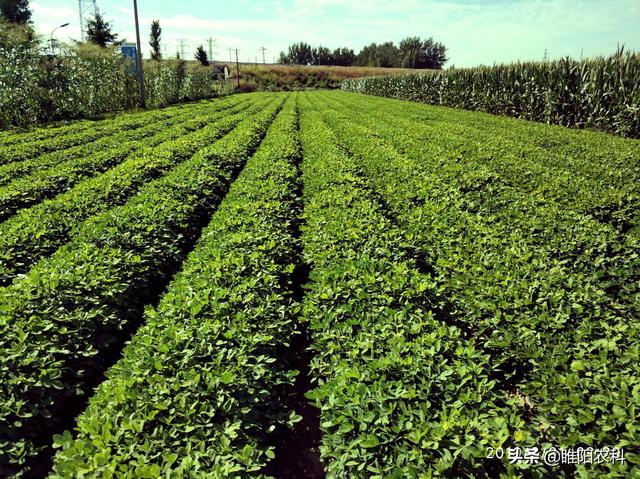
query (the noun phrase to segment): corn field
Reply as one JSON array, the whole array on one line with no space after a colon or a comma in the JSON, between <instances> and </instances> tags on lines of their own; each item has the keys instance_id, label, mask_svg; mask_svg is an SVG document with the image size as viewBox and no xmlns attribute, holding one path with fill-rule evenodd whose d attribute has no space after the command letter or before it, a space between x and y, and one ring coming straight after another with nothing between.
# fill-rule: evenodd
<instances>
[{"instance_id":1,"label":"corn field","mask_svg":"<svg viewBox=\"0 0 640 479\"><path fill-rule=\"evenodd\" d=\"M640 138L640 54L625 52L621 49L612 56L579 61L568 58L547 62L530 62L462 69L454 69L435 73L406 75L391 77L372 77L346 80L341 84L344 90L478 111L579 128L593 128L632 138Z\"/></svg>"},{"instance_id":2,"label":"corn field","mask_svg":"<svg viewBox=\"0 0 640 479\"><path fill-rule=\"evenodd\" d=\"M43 56L28 48L0 48L0 130L16 126L22 127L50 121L88 117L104 113L134 108L138 103L138 88L136 79L126 74L124 64L119 52L107 50L103 52L72 50L58 57ZM151 108L157 108L180 102L214 97L223 93L226 88L222 83L213 80L209 69L198 67L186 68L176 61L146 62L144 66L147 104Z\"/></svg>"}]
</instances>

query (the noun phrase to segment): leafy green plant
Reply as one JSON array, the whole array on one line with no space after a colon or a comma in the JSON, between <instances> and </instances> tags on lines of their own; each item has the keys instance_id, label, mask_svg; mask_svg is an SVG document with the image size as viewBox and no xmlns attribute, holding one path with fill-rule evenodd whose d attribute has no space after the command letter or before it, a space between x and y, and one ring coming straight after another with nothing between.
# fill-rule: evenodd
<instances>
[{"instance_id":1,"label":"leafy green plant","mask_svg":"<svg viewBox=\"0 0 640 479\"><path fill-rule=\"evenodd\" d=\"M590 212L590 205L602 198L592 192L609 190L614 198L618 187L626 196L638 188L631 176L609 175L602 162L592 175L593 154L602 154L617 169L616 151L628 162L627 147L633 151L634 140L613 139L598 148L605 134L552 130L567 143L574 137L590 149L564 148L573 152L569 165L564 155L557 165L537 149L503 143L503 136L485 127L477 136L461 122L476 115L434 111L417 105L431 118L423 123L398 119L389 101L361 100L345 94L312 95L315 107L345 149L353 155L371 187L377 192L402 230L408 250L428 269L444 302L440 309L446 320L469 330L481 351L490 355L498 396L502 389L503 403L517 404L526 421L507 442L520 445L525 437L533 437L538 444L575 448L603 445L625 448L630 464L607 464L570 468L553 474L617 476L636 472L638 454L633 435L638 426L633 414L638 400L631 391L638 388L637 348L638 330L629 319L640 315L638 307L639 242L632 229L621 230L615 223L602 222ZM549 184L540 189L539 176L530 172L547 170ZM629 166L632 171L638 164L637 150ZM442 116L441 121L431 126L435 116ZM535 476L552 472L534 471Z\"/></svg>"},{"instance_id":2,"label":"leafy green plant","mask_svg":"<svg viewBox=\"0 0 640 479\"><path fill-rule=\"evenodd\" d=\"M228 477L256 475L274 455L272 440L276 428L289 426L299 418L287 406L286 386L291 386L296 370L279 356L284 346L291 343L298 327L296 317L300 307L293 301L291 284L296 245L291 229L297 213L295 193L297 177L296 161L299 153L295 104L291 97L269 129L263 142L232 186L157 308L148 308L144 323L125 349L123 357L107 374L108 378L91 399L87 409L78 420L78 434L75 438L68 432L56 438L57 453L52 477L74 477L79 469L89 476L139 477L151 470L154 475Z\"/></svg>"},{"instance_id":3,"label":"leafy green plant","mask_svg":"<svg viewBox=\"0 0 640 479\"><path fill-rule=\"evenodd\" d=\"M640 138L640 105L639 100L640 54L620 51L610 57L577 61L567 58L549 62L530 62L496 66L449 70L436 73L403 75L390 77L374 77L344 80L341 87L345 90L473 110L580 128L593 128L633 138Z\"/></svg>"},{"instance_id":4,"label":"leafy green plant","mask_svg":"<svg viewBox=\"0 0 640 479\"><path fill-rule=\"evenodd\" d=\"M53 199L20 211L0 226L6 234L0 241L2 245L0 256L0 284L7 284L18 274L27 272L30 267L43 257L52 253L78 232L78 222L104 211L111 207L124 204L132 195L152 181L160 177L195 153L204 142L217 139L231 131L241 121L265 105L257 96L256 102L247 106L245 101L231 101L233 115L229 115L224 103L219 106L228 114L222 119L223 114L214 107L179 126L167 131L163 135L164 143L152 148L144 149L140 155L135 155L112 169L94 178L84 181L69 191Z\"/></svg>"},{"instance_id":5,"label":"leafy green plant","mask_svg":"<svg viewBox=\"0 0 640 479\"><path fill-rule=\"evenodd\" d=\"M63 409L86 393L92 379L101 370L101 354L118 342L122 330L137 317L147 297L183 258L185 246L199 233L199 224L218 204L234 176L257 147L282 103L283 97L274 97L260 112L238 124L231 134L214 143L202 147L191 159L180 164L169 174L151 185L123 206L114 208L85 222L73 240L58 250L51 258L43 260L28 273L0 291L3 307L0 323L0 349L7 353L0 369L0 394L7 399L0 406L0 418L7 427L0 430L0 447L3 471L18 472L49 443L51 435L59 425Z\"/></svg>"}]
</instances>

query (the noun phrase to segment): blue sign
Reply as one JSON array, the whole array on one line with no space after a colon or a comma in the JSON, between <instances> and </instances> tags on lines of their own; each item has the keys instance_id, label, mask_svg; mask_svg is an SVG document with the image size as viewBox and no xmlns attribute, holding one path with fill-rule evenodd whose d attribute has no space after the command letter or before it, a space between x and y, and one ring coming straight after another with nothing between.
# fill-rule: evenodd
<instances>
[{"instance_id":1,"label":"blue sign","mask_svg":"<svg viewBox=\"0 0 640 479\"><path fill-rule=\"evenodd\" d=\"M137 49L135 44L130 43L126 43L121 46L122 55L125 61L125 68L127 73L131 75L138 75L137 60Z\"/></svg>"}]
</instances>

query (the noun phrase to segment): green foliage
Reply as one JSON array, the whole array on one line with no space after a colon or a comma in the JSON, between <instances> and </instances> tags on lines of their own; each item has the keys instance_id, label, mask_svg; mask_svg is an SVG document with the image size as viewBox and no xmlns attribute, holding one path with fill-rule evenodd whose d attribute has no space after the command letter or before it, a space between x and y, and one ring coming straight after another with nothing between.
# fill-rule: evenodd
<instances>
[{"instance_id":1,"label":"green foliage","mask_svg":"<svg viewBox=\"0 0 640 479\"><path fill-rule=\"evenodd\" d=\"M314 356L310 366L319 386L307 395L321 408L322 454L329 477L429 477L456 470L456 475L471 475L481 463L469 459L483 457L487 446L499 446L508 438L510 429L524 427L524 420L517 409L505 410L495 406L503 401L490 377L490 356L478 348L460 327L444 323L435 312L443 301L433 277L419 272L406 249L402 231L391 221L359 172L360 164L341 149L315 109L306 105L301 112L305 205L303 238L305 259L311 264L311 282L303 303L303 313L311 328Z\"/></svg>"},{"instance_id":2,"label":"green foliage","mask_svg":"<svg viewBox=\"0 0 640 479\"><path fill-rule=\"evenodd\" d=\"M300 310L291 296L292 270L289 262L295 255L296 242L290 229L297 213L295 193L297 173L295 162L299 153L296 137L297 122L293 101L289 100L267 133L266 138L233 185L158 306L147 310L144 323L124 350L123 357L107 374L108 378L92 398L87 409L78 420L78 435L74 440L68 432L55 440L58 448L52 477L74 477L79 469L89 476L140 477L146 470L155 470L154 476L191 477L236 477L257 474L273 454L272 439L276 428L286 428L298 418L287 407L287 386L291 386L296 372L278 358L282 345L291 343L298 327L294 317Z\"/></svg>"},{"instance_id":3,"label":"green foliage","mask_svg":"<svg viewBox=\"0 0 640 479\"><path fill-rule=\"evenodd\" d=\"M345 90L473 110L580 128L593 128L634 138L640 137L640 55L632 53L619 51L610 57L577 61L567 58L551 62L528 63L450 70L444 72L421 75L406 75L391 77L376 77L345 80L341 86Z\"/></svg>"},{"instance_id":4,"label":"green foliage","mask_svg":"<svg viewBox=\"0 0 640 479\"><path fill-rule=\"evenodd\" d=\"M134 107L138 102L138 90L134 79L126 74L121 54L114 48L103 49L87 43L69 50L63 57L52 59L41 57L28 46L13 47L8 49L0 49L0 75L3 79L3 87L0 91L0 128L7 128L15 125L22 126L67 118L80 118ZM183 61L164 61L160 62L145 62L145 83L147 87L147 105L152 108L161 107L188 100L198 100L226 93L226 87L220 82L214 81L204 68L195 68L187 72Z\"/></svg>"},{"instance_id":5,"label":"green foliage","mask_svg":"<svg viewBox=\"0 0 640 479\"><path fill-rule=\"evenodd\" d=\"M146 297L183 258L185 245L199 232L198 224L219 203L231 180L260 142L282 102L282 97L276 97L256 115L241 122L232 133L212 144L200 142L198 153L178 166L168 175L149 185L124 206L115 208L84 223L73 240L0 292L3 308L0 320L0 349L8 353L0 364L0 395L8 399L0 404L0 422L6 426L0 431L1 471L23 471L26 463L47 445L47 439L59 424L64 408L86 393L92 377L100 371L101 355L117 342L121 331L139 314Z\"/></svg>"},{"instance_id":6,"label":"green foliage","mask_svg":"<svg viewBox=\"0 0 640 479\"><path fill-rule=\"evenodd\" d=\"M22 46L23 47L35 47L37 44L36 36L31 23L21 24L9 22L0 16L0 49L9 49Z\"/></svg>"},{"instance_id":7,"label":"green foliage","mask_svg":"<svg viewBox=\"0 0 640 479\"><path fill-rule=\"evenodd\" d=\"M356 56L353 50L345 47L341 47L335 49L332 53L332 59L333 65L344 66L349 66L354 65L356 60Z\"/></svg>"},{"instance_id":8,"label":"green foliage","mask_svg":"<svg viewBox=\"0 0 640 479\"><path fill-rule=\"evenodd\" d=\"M0 18L12 23L24 25L30 21L32 13L29 7L29 0L0 0Z\"/></svg>"},{"instance_id":9,"label":"green foliage","mask_svg":"<svg viewBox=\"0 0 640 479\"><path fill-rule=\"evenodd\" d=\"M117 34L112 33L112 26L109 22L105 20L100 12L96 11L93 17L87 21L86 32L87 41L104 48L117 42Z\"/></svg>"},{"instance_id":10,"label":"green foliage","mask_svg":"<svg viewBox=\"0 0 640 479\"><path fill-rule=\"evenodd\" d=\"M201 65L205 67L209 65L209 61L207 55L207 54L202 45L201 45L197 47L196 52L194 58L199 61Z\"/></svg>"},{"instance_id":11,"label":"green foliage","mask_svg":"<svg viewBox=\"0 0 640 479\"><path fill-rule=\"evenodd\" d=\"M286 56L282 52L280 57L283 63L288 64L295 64L302 65L313 64L312 46L304 42L298 42L300 43L295 43L289 46Z\"/></svg>"},{"instance_id":12,"label":"green foliage","mask_svg":"<svg viewBox=\"0 0 640 479\"><path fill-rule=\"evenodd\" d=\"M322 45L315 47L303 42L290 45L287 52L281 52L279 58L278 62L282 64L293 65L331 65L350 66L354 64L355 56L353 50L346 48L337 48L332 52L327 48Z\"/></svg>"},{"instance_id":13,"label":"green foliage","mask_svg":"<svg viewBox=\"0 0 640 479\"><path fill-rule=\"evenodd\" d=\"M640 150L637 140L449 108L334 91L289 95L260 93L89 122L85 121L27 132L0 132L0 205L12 214L0 227L0 475L36 475L32 467L55 445L54 477L265 477L281 452L282 434L300 420L298 405L300 357L290 350L304 327L309 340L311 389L305 395L320 410L320 454L328 478L526 477L606 478L639 476L640 342ZM488 447L624 447L626 463L552 466L487 459ZM69 419L117 357L71 432ZM306 421L295 426L292 437L311 432Z\"/></svg>"},{"instance_id":14,"label":"green foliage","mask_svg":"<svg viewBox=\"0 0 640 479\"><path fill-rule=\"evenodd\" d=\"M398 49L398 53L400 61L399 66L403 68L430 69L442 69L447 60L446 52L446 48L442 43L436 42L431 37L423 41L420 37L407 37L400 42Z\"/></svg>"},{"instance_id":15,"label":"green foliage","mask_svg":"<svg viewBox=\"0 0 640 479\"><path fill-rule=\"evenodd\" d=\"M386 42L379 45L375 43L365 46L356 56L353 50L346 48L338 48L331 52L326 47L320 46L315 47L303 42L290 45L287 52L280 52L279 63L284 64L311 65L325 65L382 67L424 69L441 69L447 60L445 46L431 38L424 40L418 37L410 37L403 40L397 48L393 42Z\"/></svg>"},{"instance_id":16,"label":"green foliage","mask_svg":"<svg viewBox=\"0 0 640 479\"><path fill-rule=\"evenodd\" d=\"M151 24L150 35L150 39L149 44L152 50L151 57L152 60L157 61L161 60L162 58L160 42L162 29L161 29L159 20L153 20Z\"/></svg>"},{"instance_id":17,"label":"green foliage","mask_svg":"<svg viewBox=\"0 0 640 479\"><path fill-rule=\"evenodd\" d=\"M401 66L402 60L401 62L400 51L393 42L387 42L380 45L373 43L364 47L356 57L356 64L361 66L378 67L393 67L397 68Z\"/></svg>"},{"instance_id":18,"label":"green foliage","mask_svg":"<svg viewBox=\"0 0 640 479\"><path fill-rule=\"evenodd\" d=\"M609 446L624 448L629 462L551 469L528 465L531 477L632 477L638 473L638 447L633 435L640 426L634 412L640 405L638 355L639 328L627 319L640 316L638 286L640 238L637 173L640 160L637 142L589 132L578 132L458 111L430 109L421 105L337 94L314 95L315 109L331 133L315 132L318 137L329 138L332 133L342 150L350 153L368 187L377 193L404 236L396 241L429 273L430 288L425 289L435 318L474 339L477 354L469 366L476 378L490 377L486 390L456 378L457 399L444 400L444 404L458 404L454 414L447 411L447 434L462 434L455 429L464 424L465 435L477 438L502 438L504 446L549 445L568 448ZM441 472L476 477L479 471L496 467L485 460L483 449L467 449L462 438L444 436L439 449L449 446L452 460ZM335 381L331 372L325 385L311 396L327 403L327 418L333 418L342 399L329 403ZM502 417L507 429L498 434L478 417ZM472 391L482 391L476 408L460 407L461 398L471 397ZM343 442L326 440L328 457ZM433 423L438 409L427 412L422 422ZM417 445L410 445L404 453L408 458ZM370 371L359 366L360 379ZM383 347L377 337L374 352ZM409 370L397 377L409 377ZM355 458L353 467L363 464Z\"/></svg>"},{"instance_id":19,"label":"green foliage","mask_svg":"<svg viewBox=\"0 0 640 479\"><path fill-rule=\"evenodd\" d=\"M112 168L143 148L149 148L174 138L185 131L181 123L188 119L187 114L180 114L175 111L162 110L144 114L132 115L132 118L115 121L113 125L101 124L94 132L100 128L100 134L79 133L78 136L85 139L79 147L70 150L65 150L64 161L56 164L48 169L41 169L29 175L19 178L0 188L0 220L4 220L19 210L69 189L80 181ZM37 157L32 163L38 163L41 168L48 158ZM48 144L56 144L62 149L60 143L47 140ZM203 123L196 124L187 122L186 126L195 126ZM197 109L193 109L189 114L199 113ZM23 164L30 162L26 160L18 163ZM54 154L52 158L61 157Z\"/></svg>"},{"instance_id":20,"label":"green foliage","mask_svg":"<svg viewBox=\"0 0 640 479\"><path fill-rule=\"evenodd\" d=\"M217 139L230 131L243 119L263 106L263 101L256 101L248 106L246 100L221 103L216 106L204 105L202 109L188 108L184 115L192 117L188 120L182 119L182 123L158 135L154 142L161 142L151 149L148 144L142 151L105 173L82 183L53 199L20 211L1 225L0 229L7 234L0 239L2 246L0 257L0 284L5 284L14 279L17 274L24 273L41 258L50 254L72 238L78 232L75 224L111 207L123 204L148 182L161 176L194 153L203 142Z\"/></svg>"}]
</instances>

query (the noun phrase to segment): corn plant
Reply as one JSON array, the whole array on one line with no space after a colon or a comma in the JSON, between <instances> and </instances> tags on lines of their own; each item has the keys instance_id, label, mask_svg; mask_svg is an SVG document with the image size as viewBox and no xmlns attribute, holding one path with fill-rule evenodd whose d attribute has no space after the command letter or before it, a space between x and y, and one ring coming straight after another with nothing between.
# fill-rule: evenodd
<instances>
[{"instance_id":1,"label":"corn plant","mask_svg":"<svg viewBox=\"0 0 640 479\"><path fill-rule=\"evenodd\" d=\"M578 128L593 128L628 137L636 138L640 137L640 55L619 49L614 55L581 61L565 58L549 62L528 62L460 69L428 73L386 77L373 77L345 80L341 89L369 94L479 111Z\"/></svg>"}]
</instances>

